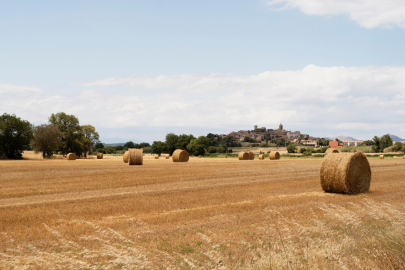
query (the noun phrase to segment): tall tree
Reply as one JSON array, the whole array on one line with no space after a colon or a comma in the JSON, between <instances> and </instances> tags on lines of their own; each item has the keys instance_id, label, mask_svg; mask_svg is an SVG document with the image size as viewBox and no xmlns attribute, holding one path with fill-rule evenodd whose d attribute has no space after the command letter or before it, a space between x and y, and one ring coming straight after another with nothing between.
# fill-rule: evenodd
<instances>
[{"instance_id":1,"label":"tall tree","mask_svg":"<svg viewBox=\"0 0 405 270\"><path fill-rule=\"evenodd\" d=\"M173 133L170 133L166 135L166 139L165 141L167 145L169 154L172 155L172 153L176 150L176 146L178 141L179 136Z\"/></svg>"},{"instance_id":2,"label":"tall tree","mask_svg":"<svg viewBox=\"0 0 405 270\"><path fill-rule=\"evenodd\" d=\"M375 152L380 152L380 138L378 136L374 136L372 140L374 143L375 144L371 147L373 148Z\"/></svg>"},{"instance_id":3,"label":"tall tree","mask_svg":"<svg viewBox=\"0 0 405 270\"><path fill-rule=\"evenodd\" d=\"M135 146L134 142L130 141L129 141L124 144L124 148L128 149L129 148L135 148Z\"/></svg>"},{"instance_id":4,"label":"tall tree","mask_svg":"<svg viewBox=\"0 0 405 270\"><path fill-rule=\"evenodd\" d=\"M54 154L52 153L57 150L61 142L63 134L58 128L58 127L52 124L45 124L35 127L34 132L34 136L31 142L31 146L35 152L42 152L43 158L50 157Z\"/></svg>"},{"instance_id":5,"label":"tall tree","mask_svg":"<svg viewBox=\"0 0 405 270\"><path fill-rule=\"evenodd\" d=\"M380 150L383 151L384 149L393 145L393 141L390 135L388 134L385 135L380 138Z\"/></svg>"},{"instance_id":6,"label":"tall tree","mask_svg":"<svg viewBox=\"0 0 405 270\"><path fill-rule=\"evenodd\" d=\"M196 139L191 140L190 144L187 147L191 154L198 155L203 155L208 149L210 145L210 139L204 136L201 136Z\"/></svg>"},{"instance_id":7,"label":"tall tree","mask_svg":"<svg viewBox=\"0 0 405 270\"><path fill-rule=\"evenodd\" d=\"M0 156L4 155L9 158L18 159L22 157L22 153L25 145L28 145L33 135L33 128L31 124L27 121L23 120L15 115L10 115L5 113L0 116Z\"/></svg>"},{"instance_id":8,"label":"tall tree","mask_svg":"<svg viewBox=\"0 0 405 270\"><path fill-rule=\"evenodd\" d=\"M80 156L81 156L85 148L85 138L80 125L79 126L79 121L77 117L73 115L69 115L63 112L59 112L55 114L52 114L49 120L50 123L57 126L59 130L63 133L63 137L58 150L62 152L65 155L71 152L73 152Z\"/></svg>"},{"instance_id":9,"label":"tall tree","mask_svg":"<svg viewBox=\"0 0 405 270\"><path fill-rule=\"evenodd\" d=\"M81 127L84 137L84 144L83 142L84 148L84 156L87 157L87 152L90 152L94 144L95 145L98 141L99 143L99 135L97 131L96 133L95 127L91 125L83 125Z\"/></svg>"},{"instance_id":10,"label":"tall tree","mask_svg":"<svg viewBox=\"0 0 405 270\"><path fill-rule=\"evenodd\" d=\"M154 153L160 155L162 154L160 153L166 152L168 149L168 147L166 143L161 141L154 141L151 147L152 151L152 153Z\"/></svg>"},{"instance_id":11,"label":"tall tree","mask_svg":"<svg viewBox=\"0 0 405 270\"><path fill-rule=\"evenodd\" d=\"M194 136L190 134L190 135L183 134L179 136L178 139L176 146L177 149L187 150L187 146L191 141L192 140L196 138Z\"/></svg>"}]
</instances>

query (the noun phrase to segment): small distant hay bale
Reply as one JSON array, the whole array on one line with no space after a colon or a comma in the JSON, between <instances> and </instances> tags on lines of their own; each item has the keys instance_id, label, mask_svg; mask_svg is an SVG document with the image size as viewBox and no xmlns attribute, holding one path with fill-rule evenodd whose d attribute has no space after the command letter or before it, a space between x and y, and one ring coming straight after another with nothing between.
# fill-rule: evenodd
<instances>
[{"instance_id":1,"label":"small distant hay bale","mask_svg":"<svg viewBox=\"0 0 405 270\"><path fill-rule=\"evenodd\" d=\"M264 154L260 154L259 156L259 160L264 160L264 156L266 156Z\"/></svg>"},{"instance_id":2,"label":"small distant hay bale","mask_svg":"<svg viewBox=\"0 0 405 270\"><path fill-rule=\"evenodd\" d=\"M129 153L129 151L126 151L123 156L123 159L124 163L128 163Z\"/></svg>"},{"instance_id":3,"label":"small distant hay bale","mask_svg":"<svg viewBox=\"0 0 405 270\"><path fill-rule=\"evenodd\" d=\"M97 153L97 159L103 159L103 153Z\"/></svg>"},{"instance_id":4,"label":"small distant hay bale","mask_svg":"<svg viewBox=\"0 0 405 270\"><path fill-rule=\"evenodd\" d=\"M143 165L143 149L129 149L128 160L128 164L131 165Z\"/></svg>"},{"instance_id":5,"label":"small distant hay bale","mask_svg":"<svg viewBox=\"0 0 405 270\"><path fill-rule=\"evenodd\" d=\"M189 158L189 155L187 151L179 149L178 149L174 151L172 155L173 162L188 162Z\"/></svg>"},{"instance_id":6,"label":"small distant hay bale","mask_svg":"<svg viewBox=\"0 0 405 270\"><path fill-rule=\"evenodd\" d=\"M76 160L77 157L75 153L69 153L67 156L67 160Z\"/></svg>"},{"instance_id":7,"label":"small distant hay bale","mask_svg":"<svg viewBox=\"0 0 405 270\"><path fill-rule=\"evenodd\" d=\"M404 159L405 159L405 155L401 158Z\"/></svg>"},{"instance_id":8,"label":"small distant hay bale","mask_svg":"<svg viewBox=\"0 0 405 270\"><path fill-rule=\"evenodd\" d=\"M249 160L254 160L255 157L253 152L248 152L249 156Z\"/></svg>"},{"instance_id":9,"label":"small distant hay bale","mask_svg":"<svg viewBox=\"0 0 405 270\"><path fill-rule=\"evenodd\" d=\"M166 154L165 158L168 159L170 158L170 155L168 154Z\"/></svg>"},{"instance_id":10,"label":"small distant hay bale","mask_svg":"<svg viewBox=\"0 0 405 270\"><path fill-rule=\"evenodd\" d=\"M336 148L328 148L325 152L324 156L325 158L328 154L335 153L340 153L340 151Z\"/></svg>"},{"instance_id":11,"label":"small distant hay bale","mask_svg":"<svg viewBox=\"0 0 405 270\"><path fill-rule=\"evenodd\" d=\"M357 194L366 192L369 190L371 179L371 171L369 163L366 156L361 151L353 154L346 154L342 153L329 155L323 161L320 171L320 177L321 185L324 191L334 193Z\"/></svg>"},{"instance_id":12,"label":"small distant hay bale","mask_svg":"<svg viewBox=\"0 0 405 270\"><path fill-rule=\"evenodd\" d=\"M156 154L154 157L155 159L159 159L160 156Z\"/></svg>"},{"instance_id":13,"label":"small distant hay bale","mask_svg":"<svg viewBox=\"0 0 405 270\"><path fill-rule=\"evenodd\" d=\"M280 155L279 152L275 151L271 151L270 156L269 154L269 159L272 160L278 160L280 159Z\"/></svg>"},{"instance_id":14,"label":"small distant hay bale","mask_svg":"<svg viewBox=\"0 0 405 270\"><path fill-rule=\"evenodd\" d=\"M249 158L249 153L247 152L240 152L238 155L238 159L241 160L248 160Z\"/></svg>"},{"instance_id":15,"label":"small distant hay bale","mask_svg":"<svg viewBox=\"0 0 405 270\"><path fill-rule=\"evenodd\" d=\"M379 159L384 159L384 155L379 155Z\"/></svg>"}]
</instances>

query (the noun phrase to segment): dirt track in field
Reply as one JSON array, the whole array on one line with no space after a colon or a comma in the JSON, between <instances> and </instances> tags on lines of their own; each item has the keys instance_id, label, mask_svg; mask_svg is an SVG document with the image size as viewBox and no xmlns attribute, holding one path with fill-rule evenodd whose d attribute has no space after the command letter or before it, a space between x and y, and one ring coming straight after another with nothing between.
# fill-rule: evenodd
<instances>
[{"instance_id":1,"label":"dirt track in field","mask_svg":"<svg viewBox=\"0 0 405 270\"><path fill-rule=\"evenodd\" d=\"M399 269L405 267L405 159L369 159L373 173L370 193L354 196L323 193L319 181L319 169L323 159L296 159L273 161L268 160L240 161L236 159L205 159L193 158L187 163L174 163L170 160L145 158L143 166L127 166L119 157L100 160L44 160L0 161L0 268L86 268L90 269L177 268L245 268L292 268Z\"/></svg>"}]
</instances>

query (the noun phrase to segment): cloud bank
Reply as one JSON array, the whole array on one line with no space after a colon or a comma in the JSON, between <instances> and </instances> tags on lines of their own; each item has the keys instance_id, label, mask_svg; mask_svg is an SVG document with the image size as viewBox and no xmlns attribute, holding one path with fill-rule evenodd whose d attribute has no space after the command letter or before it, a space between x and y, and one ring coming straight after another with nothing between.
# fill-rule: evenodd
<instances>
[{"instance_id":1,"label":"cloud bank","mask_svg":"<svg viewBox=\"0 0 405 270\"><path fill-rule=\"evenodd\" d=\"M304 13L310 15L336 15L343 14L348 15L350 19L356 22L365 28L386 27L400 27L405 28L405 1L401 0L319 0L273 0L265 2L273 9L279 11L287 9L293 9L298 8Z\"/></svg>"},{"instance_id":2,"label":"cloud bank","mask_svg":"<svg viewBox=\"0 0 405 270\"><path fill-rule=\"evenodd\" d=\"M101 138L111 137L122 138L113 131L124 129L128 132L123 139L137 138L137 133L147 129L149 134L143 134L142 140L162 140L165 134L179 128L193 134L199 132L228 132L244 128L249 128L256 124L276 128L281 121L287 129L297 130L319 136L332 136L342 134L363 138L390 133L405 137L405 67L321 67L310 65L301 70L279 71L269 71L254 75L210 74L185 74L170 76L145 77L139 76L109 78L72 86L67 94L57 95L50 91L16 85L0 85L0 112L14 113L22 118L38 124L46 122L51 113L61 111L78 116L82 124L91 124L105 131Z\"/></svg>"}]
</instances>

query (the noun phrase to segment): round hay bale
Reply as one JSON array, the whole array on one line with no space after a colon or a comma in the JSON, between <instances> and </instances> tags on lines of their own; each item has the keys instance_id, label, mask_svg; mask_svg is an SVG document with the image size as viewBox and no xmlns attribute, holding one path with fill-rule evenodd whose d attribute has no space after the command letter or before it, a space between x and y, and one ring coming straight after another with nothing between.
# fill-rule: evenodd
<instances>
[{"instance_id":1,"label":"round hay bale","mask_svg":"<svg viewBox=\"0 0 405 270\"><path fill-rule=\"evenodd\" d=\"M189 158L189 155L187 151L179 149L178 149L174 151L172 156L173 162L188 162Z\"/></svg>"},{"instance_id":2,"label":"round hay bale","mask_svg":"<svg viewBox=\"0 0 405 270\"><path fill-rule=\"evenodd\" d=\"M254 160L255 157L253 152L248 152L249 156L249 160Z\"/></svg>"},{"instance_id":3,"label":"round hay bale","mask_svg":"<svg viewBox=\"0 0 405 270\"><path fill-rule=\"evenodd\" d=\"M379 159L384 159L384 155L379 155Z\"/></svg>"},{"instance_id":4,"label":"round hay bale","mask_svg":"<svg viewBox=\"0 0 405 270\"><path fill-rule=\"evenodd\" d=\"M167 159L171 158L170 157L170 155L168 154L164 157Z\"/></svg>"},{"instance_id":5,"label":"round hay bale","mask_svg":"<svg viewBox=\"0 0 405 270\"><path fill-rule=\"evenodd\" d=\"M239 160L248 160L249 158L249 154L246 152L239 152L238 157Z\"/></svg>"},{"instance_id":6,"label":"round hay bale","mask_svg":"<svg viewBox=\"0 0 405 270\"><path fill-rule=\"evenodd\" d=\"M126 151L123 156L123 159L124 163L128 163L129 153L129 151Z\"/></svg>"},{"instance_id":7,"label":"round hay bale","mask_svg":"<svg viewBox=\"0 0 405 270\"><path fill-rule=\"evenodd\" d=\"M401 158L405 159L405 155Z\"/></svg>"},{"instance_id":8,"label":"round hay bale","mask_svg":"<svg viewBox=\"0 0 405 270\"><path fill-rule=\"evenodd\" d=\"M264 154L260 154L259 156L259 160L264 160Z\"/></svg>"},{"instance_id":9,"label":"round hay bale","mask_svg":"<svg viewBox=\"0 0 405 270\"><path fill-rule=\"evenodd\" d=\"M278 160L280 159L280 155L279 152L275 151L271 151L270 156L269 154L269 159L272 160Z\"/></svg>"},{"instance_id":10,"label":"round hay bale","mask_svg":"<svg viewBox=\"0 0 405 270\"><path fill-rule=\"evenodd\" d=\"M159 159L159 155L156 154L154 157L155 159Z\"/></svg>"},{"instance_id":11,"label":"round hay bale","mask_svg":"<svg viewBox=\"0 0 405 270\"><path fill-rule=\"evenodd\" d=\"M67 160L76 160L77 157L75 153L69 153L67 156Z\"/></svg>"},{"instance_id":12,"label":"round hay bale","mask_svg":"<svg viewBox=\"0 0 405 270\"><path fill-rule=\"evenodd\" d=\"M129 149L128 160L128 164L131 165L143 165L143 149Z\"/></svg>"},{"instance_id":13,"label":"round hay bale","mask_svg":"<svg viewBox=\"0 0 405 270\"><path fill-rule=\"evenodd\" d=\"M103 159L103 153L97 153L97 159Z\"/></svg>"},{"instance_id":14,"label":"round hay bale","mask_svg":"<svg viewBox=\"0 0 405 270\"><path fill-rule=\"evenodd\" d=\"M337 154L329 155L323 161L320 171L320 179L322 188L326 192L353 194L357 194L366 192L369 190L371 179L371 171L369 163L366 156L361 152L357 152L353 154L345 154L341 153Z\"/></svg>"},{"instance_id":15,"label":"round hay bale","mask_svg":"<svg viewBox=\"0 0 405 270\"><path fill-rule=\"evenodd\" d=\"M325 158L328 154L333 153L340 153L340 151L336 148L328 148L325 152L324 156Z\"/></svg>"}]
</instances>

